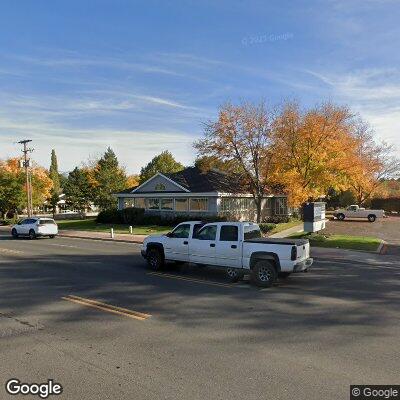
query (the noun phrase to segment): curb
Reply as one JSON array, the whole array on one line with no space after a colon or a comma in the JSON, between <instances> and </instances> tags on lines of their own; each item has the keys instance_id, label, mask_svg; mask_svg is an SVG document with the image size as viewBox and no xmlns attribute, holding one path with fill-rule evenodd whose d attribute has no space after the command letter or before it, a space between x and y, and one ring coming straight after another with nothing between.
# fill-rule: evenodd
<instances>
[{"instance_id":1,"label":"curb","mask_svg":"<svg viewBox=\"0 0 400 400\"><path fill-rule=\"evenodd\" d=\"M125 243L141 244L144 243L136 240L134 240L116 239L110 238L100 238L83 236L75 235L70 235L60 234L59 232L58 236L61 237L77 239L97 240L98 241L118 242Z\"/></svg>"}]
</instances>

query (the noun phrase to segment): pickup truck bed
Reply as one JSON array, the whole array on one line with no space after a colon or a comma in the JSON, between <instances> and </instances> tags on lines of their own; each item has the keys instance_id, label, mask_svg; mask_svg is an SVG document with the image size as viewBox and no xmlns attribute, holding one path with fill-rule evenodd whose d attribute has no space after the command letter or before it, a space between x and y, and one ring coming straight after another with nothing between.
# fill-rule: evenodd
<instances>
[{"instance_id":1,"label":"pickup truck bed","mask_svg":"<svg viewBox=\"0 0 400 400\"><path fill-rule=\"evenodd\" d=\"M304 239L292 239L272 238L258 238L256 239L246 240L243 242L252 243L273 244L289 245L294 246L304 245L308 244L308 240Z\"/></svg>"}]
</instances>

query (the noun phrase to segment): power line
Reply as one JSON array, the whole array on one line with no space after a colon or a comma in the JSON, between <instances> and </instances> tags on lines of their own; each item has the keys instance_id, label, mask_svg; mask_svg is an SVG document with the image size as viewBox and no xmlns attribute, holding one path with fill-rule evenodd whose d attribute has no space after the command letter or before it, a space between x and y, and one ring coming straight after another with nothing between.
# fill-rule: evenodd
<instances>
[{"instance_id":1,"label":"power line","mask_svg":"<svg viewBox=\"0 0 400 400\"><path fill-rule=\"evenodd\" d=\"M32 148L27 148L27 143L31 142L33 140L26 139L18 142L18 143L23 145L23 149L22 151L24 154L24 158L23 165L25 169L26 178L26 182L27 204L27 211L28 217L31 217L32 215L33 206L32 201L32 189L30 172L29 168L30 166L30 161L28 157L28 153L34 151L34 149Z\"/></svg>"}]
</instances>

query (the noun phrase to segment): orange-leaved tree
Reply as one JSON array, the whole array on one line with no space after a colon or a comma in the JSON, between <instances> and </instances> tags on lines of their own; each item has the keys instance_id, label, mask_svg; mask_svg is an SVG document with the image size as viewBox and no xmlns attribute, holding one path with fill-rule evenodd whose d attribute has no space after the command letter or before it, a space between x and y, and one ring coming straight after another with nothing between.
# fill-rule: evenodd
<instances>
[{"instance_id":1,"label":"orange-leaved tree","mask_svg":"<svg viewBox=\"0 0 400 400\"><path fill-rule=\"evenodd\" d=\"M374 134L367 124L359 119L354 135L356 142L356 147L354 148L353 161L349 168L349 186L351 191L355 194L358 204L362 205L374 195L384 195L384 185L385 181L396 178L400 176L400 159L395 155L393 146L383 142L379 142L375 139Z\"/></svg>"},{"instance_id":2,"label":"orange-leaved tree","mask_svg":"<svg viewBox=\"0 0 400 400\"><path fill-rule=\"evenodd\" d=\"M337 190L348 188L348 170L352 162L353 151L356 145L356 139L352 136L354 120L352 115L346 107L339 107L332 104L325 104L306 111L301 110L297 103L286 103L275 122L274 129L275 150L277 155L277 165L279 172L279 178L282 184L287 188L290 204L296 207L306 201L316 199L326 194L331 187Z\"/></svg>"},{"instance_id":3,"label":"orange-leaved tree","mask_svg":"<svg viewBox=\"0 0 400 400\"><path fill-rule=\"evenodd\" d=\"M257 222L261 221L262 200L269 191L274 177L275 168L274 163L275 153L273 147L272 127L274 122L275 114L262 103L255 105L246 103L237 106L229 104L222 106L217 121L211 121L205 124L205 137L194 144L199 156L214 157L226 163L234 163L236 171L240 172L243 183L253 195L257 211Z\"/></svg>"}]
</instances>

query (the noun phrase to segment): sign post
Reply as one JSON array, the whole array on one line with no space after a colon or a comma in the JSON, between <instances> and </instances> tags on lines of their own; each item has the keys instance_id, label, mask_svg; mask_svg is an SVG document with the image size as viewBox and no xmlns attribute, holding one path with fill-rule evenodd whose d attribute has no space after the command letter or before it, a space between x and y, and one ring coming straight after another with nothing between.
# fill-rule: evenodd
<instances>
[{"instance_id":1,"label":"sign post","mask_svg":"<svg viewBox=\"0 0 400 400\"><path fill-rule=\"evenodd\" d=\"M326 207L326 203L322 202L314 202L310 203L306 203L303 207L304 232L317 232L323 229L325 229L326 225L325 213Z\"/></svg>"}]
</instances>

